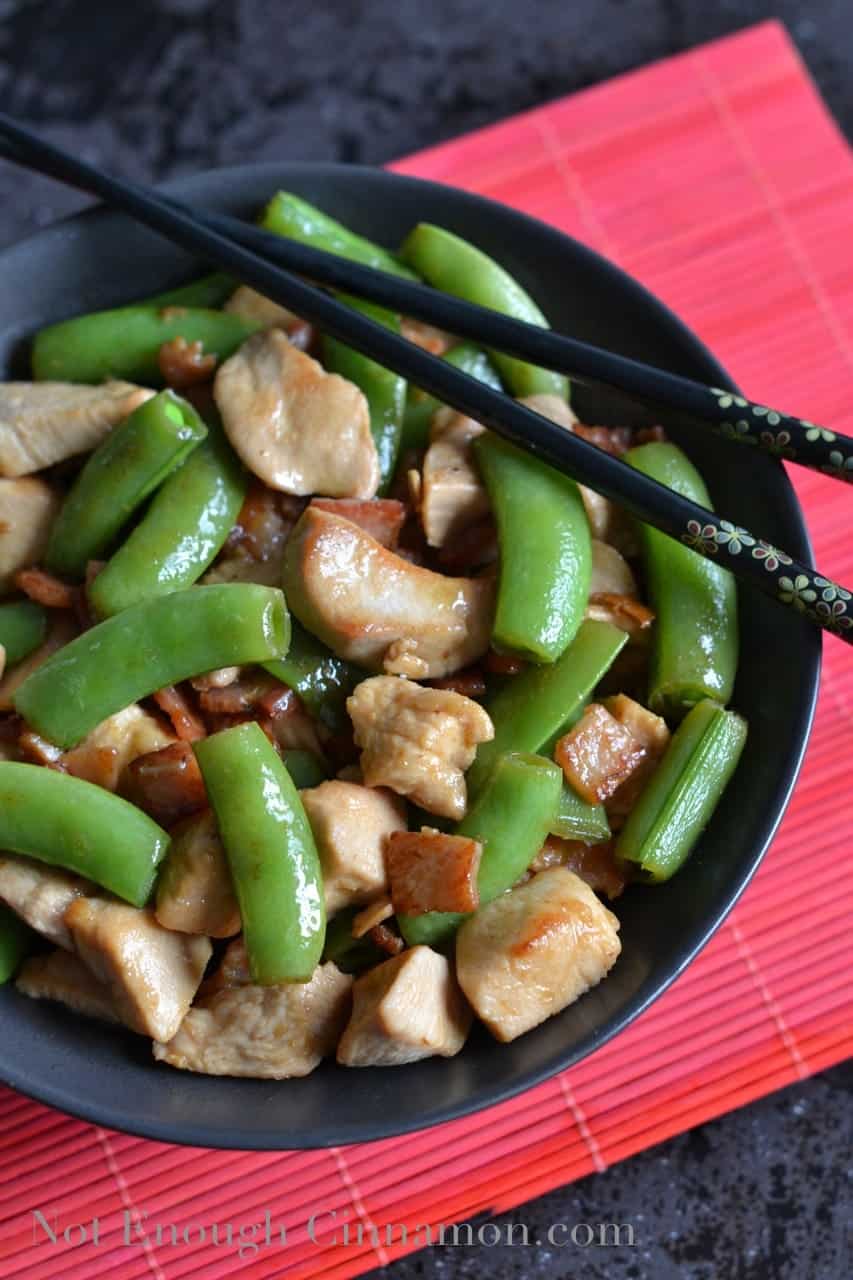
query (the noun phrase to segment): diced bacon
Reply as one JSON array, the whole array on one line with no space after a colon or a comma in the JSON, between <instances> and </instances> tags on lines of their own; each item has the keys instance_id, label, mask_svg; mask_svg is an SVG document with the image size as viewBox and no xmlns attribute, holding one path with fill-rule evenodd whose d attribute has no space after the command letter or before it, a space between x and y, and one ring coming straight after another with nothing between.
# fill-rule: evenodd
<instances>
[{"instance_id":1,"label":"diced bacon","mask_svg":"<svg viewBox=\"0 0 853 1280\"><path fill-rule=\"evenodd\" d=\"M629 596L604 592L591 595L584 616L588 619L607 621L625 631L633 638L642 639L648 632L655 617L654 612L639 600Z\"/></svg>"},{"instance_id":2,"label":"diced bacon","mask_svg":"<svg viewBox=\"0 0 853 1280\"><path fill-rule=\"evenodd\" d=\"M601 704L591 703L575 726L557 742L553 758L563 769L566 779L582 798L591 803L602 802L608 799L642 762L646 756L646 750L628 730Z\"/></svg>"},{"instance_id":3,"label":"diced bacon","mask_svg":"<svg viewBox=\"0 0 853 1280\"><path fill-rule=\"evenodd\" d=\"M22 760L52 768L61 771L65 771L62 761L63 750L31 730L24 730L18 740L18 750Z\"/></svg>"},{"instance_id":4,"label":"diced bacon","mask_svg":"<svg viewBox=\"0 0 853 1280\"><path fill-rule=\"evenodd\" d=\"M452 344L452 338L443 330L424 322L411 317L402 316L400 320L400 335L429 353L439 356L444 354Z\"/></svg>"},{"instance_id":5,"label":"diced bacon","mask_svg":"<svg viewBox=\"0 0 853 1280\"><path fill-rule=\"evenodd\" d=\"M47 608L70 609L75 605L75 591L71 585L42 569L34 567L20 570L14 576L14 585L32 600Z\"/></svg>"},{"instance_id":6,"label":"diced bacon","mask_svg":"<svg viewBox=\"0 0 853 1280\"><path fill-rule=\"evenodd\" d=\"M464 574L495 562L498 557L498 544L496 527L492 516L471 525L439 549L437 555L443 570L453 574Z\"/></svg>"},{"instance_id":7,"label":"diced bacon","mask_svg":"<svg viewBox=\"0 0 853 1280\"><path fill-rule=\"evenodd\" d=\"M305 501L287 496L286 508L281 495L256 478L252 478L235 526L228 538L228 547L241 546L257 561L265 561L279 558L288 534L306 505Z\"/></svg>"},{"instance_id":8,"label":"diced bacon","mask_svg":"<svg viewBox=\"0 0 853 1280\"><path fill-rule=\"evenodd\" d=\"M482 698L486 692L486 684L481 670L477 667L472 667L460 671L450 676L435 679L428 682L429 687L454 691L464 696L474 699Z\"/></svg>"},{"instance_id":9,"label":"diced bacon","mask_svg":"<svg viewBox=\"0 0 853 1280\"><path fill-rule=\"evenodd\" d=\"M393 498L365 500L346 498L322 498L312 498L311 505L345 518L363 529L382 545L392 550L397 548L400 532L407 515L407 509L404 503Z\"/></svg>"},{"instance_id":10,"label":"diced bacon","mask_svg":"<svg viewBox=\"0 0 853 1280\"><path fill-rule=\"evenodd\" d=\"M400 954L404 948L404 943L402 938L386 925L382 923L375 926L369 930L369 938L379 948L392 956Z\"/></svg>"},{"instance_id":11,"label":"diced bacon","mask_svg":"<svg viewBox=\"0 0 853 1280\"><path fill-rule=\"evenodd\" d=\"M189 742L179 741L165 748L139 757L130 764L125 774L123 789L127 797L162 825L169 828L181 819L208 807L206 791L199 767Z\"/></svg>"},{"instance_id":12,"label":"diced bacon","mask_svg":"<svg viewBox=\"0 0 853 1280\"><path fill-rule=\"evenodd\" d=\"M607 898L612 900L620 896L624 889L628 878L624 864L617 862L614 853L614 841L592 844L559 838L553 835L548 837L545 844L531 864L529 870L533 873L556 866L562 866L573 872L596 892L604 893Z\"/></svg>"},{"instance_id":13,"label":"diced bacon","mask_svg":"<svg viewBox=\"0 0 853 1280\"><path fill-rule=\"evenodd\" d=\"M205 737L207 733L205 725L192 706L188 698L178 686L169 685L151 695L153 700L169 719L178 738L184 741L191 742Z\"/></svg>"},{"instance_id":14,"label":"diced bacon","mask_svg":"<svg viewBox=\"0 0 853 1280\"><path fill-rule=\"evenodd\" d=\"M490 674L506 676L513 676L521 673L528 664L518 656L501 654L490 648L482 663Z\"/></svg>"},{"instance_id":15,"label":"diced bacon","mask_svg":"<svg viewBox=\"0 0 853 1280\"><path fill-rule=\"evenodd\" d=\"M388 836L386 844L386 864L394 910L399 914L419 915L432 911L469 912L476 910L479 904L477 879L482 850L481 843L467 837L451 835L425 828L420 832L395 832Z\"/></svg>"},{"instance_id":16,"label":"diced bacon","mask_svg":"<svg viewBox=\"0 0 853 1280\"><path fill-rule=\"evenodd\" d=\"M216 368L217 358L216 353L205 353L202 340L189 341L181 336L177 336L162 344L158 353L158 366L162 377L166 385L178 391L183 391L192 386L210 381Z\"/></svg>"}]
</instances>

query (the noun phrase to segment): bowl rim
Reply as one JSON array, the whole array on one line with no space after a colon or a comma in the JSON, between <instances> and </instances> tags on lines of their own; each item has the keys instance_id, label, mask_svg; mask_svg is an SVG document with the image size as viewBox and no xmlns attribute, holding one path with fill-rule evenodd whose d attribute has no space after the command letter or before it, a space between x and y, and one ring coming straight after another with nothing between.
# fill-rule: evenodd
<instances>
[{"instance_id":1,"label":"bowl rim","mask_svg":"<svg viewBox=\"0 0 853 1280\"><path fill-rule=\"evenodd\" d=\"M798 674L803 697L791 744L797 743L768 803L768 817L747 867L703 929L686 940L663 979L644 984L609 1021L586 1036L580 1044L553 1055L515 1080L494 1086L473 1096L434 1108L426 1119L420 1116L394 1122L392 1127L356 1121L346 1131L321 1129L308 1140L282 1142L275 1133L265 1141L235 1125L219 1125L211 1134L202 1123L188 1121L128 1122L119 1108L70 1094L61 1083L30 1081L22 1070L5 1065L0 1049L0 1084L79 1119L143 1138L175 1144L224 1149L283 1151L328 1148L352 1143L379 1141L452 1121L497 1105L531 1089L581 1061L613 1039L662 996L710 941L745 891L768 850L788 806L800 772L811 733L819 689L822 650L820 634L815 627ZM733 391L740 390L704 342L661 299L615 263L566 232L502 202L435 181L372 166L332 163L269 161L208 169L157 184L158 190L186 198L211 179L232 179L236 188L248 179L268 179L271 191L282 184L284 170L287 183L317 177L347 181L349 175L381 185L388 180L414 190L450 192L454 201L476 208L488 205L530 226L531 231L555 244L569 242L574 252L650 312L709 372L708 381ZM98 204L58 219L0 248L0 259L77 224L131 219ZM780 467L779 510L792 529L791 545L803 561L813 566L813 553L803 511L786 471Z\"/></svg>"}]
</instances>

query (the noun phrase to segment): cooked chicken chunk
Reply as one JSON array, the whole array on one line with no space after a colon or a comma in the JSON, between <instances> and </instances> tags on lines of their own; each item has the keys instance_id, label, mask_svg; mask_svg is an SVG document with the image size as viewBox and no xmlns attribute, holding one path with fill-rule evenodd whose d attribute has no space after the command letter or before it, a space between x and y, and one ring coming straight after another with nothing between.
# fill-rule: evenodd
<instances>
[{"instance_id":1,"label":"cooked chicken chunk","mask_svg":"<svg viewBox=\"0 0 853 1280\"><path fill-rule=\"evenodd\" d=\"M122 1020L133 1029L159 1040L168 1041L175 1035L193 999L212 951L208 938L171 932L161 927L152 912L104 899L79 898L67 909L65 919L77 953L96 978L108 987Z\"/></svg>"},{"instance_id":2,"label":"cooked chicken chunk","mask_svg":"<svg viewBox=\"0 0 853 1280\"><path fill-rule=\"evenodd\" d=\"M287 331L301 323L300 319L294 313L248 286L240 285L223 306L223 310L237 315L250 322L256 322L265 329L275 328Z\"/></svg>"},{"instance_id":3,"label":"cooked chicken chunk","mask_svg":"<svg viewBox=\"0 0 853 1280\"><path fill-rule=\"evenodd\" d=\"M572 430L578 421L577 416L568 404L559 396L548 393L537 393L520 399L520 403L568 430Z\"/></svg>"},{"instance_id":4,"label":"cooked chicken chunk","mask_svg":"<svg viewBox=\"0 0 853 1280\"><path fill-rule=\"evenodd\" d=\"M14 479L0 479L0 594L11 589L16 572L38 562L45 548L51 525L59 507L58 495L43 481L33 476Z\"/></svg>"},{"instance_id":5,"label":"cooked chicken chunk","mask_svg":"<svg viewBox=\"0 0 853 1280\"><path fill-rule=\"evenodd\" d=\"M459 1052L465 1041L471 1023L471 1015L460 992L447 959L425 946L418 945L382 963L357 980L353 987L353 1010L351 1019L338 1044L337 1061L343 1065L356 1067L401 1065L435 1055L450 1057Z\"/></svg>"},{"instance_id":6,"label":"cooked chicken chunk","mask_svg":"<svg viewBox=\"0 0 853 1280\"><path fill-rule=\"evenodd\" d=\"M240 931L241 920L227 860L212 811L207 810L186 820L172 835L172 842L158 879L155 915L160 925L169 930L212 937L232 937Z\"/></svg>"},{"instance_id":7,"label":"cooked chicken chunk","mask_svg":"<svg viewBox=\"0 0 853 1280\"><path fill-rule=\"evenodd\" d=\"M16 988L22 993L32 998L53 1000L64 1004L76 1012L111 1022L121 1022L121 1017L108 987L98 981L86 966L78 957L63 950L36 955L25 960L16 979Z\"/></svg>"},{"instance_id":8,"label":"cooked chicken chunk","mask_svg":"<svg viewBox=\"0 0 853 1280\"><path fill-rule=\"evenodd\" d=\"M117 787L120 776L126 767L140 756L159 750L175 742L175 735L167 731L159 720L137 704L132 704L104 720L77 746L63 756L63 763L68 771L76 776L113 790Z\"/></svg>"},{"instance_id":9,"label":"cooked chicken chunk","mask_svg":"<svg viewBox=\"0 0 853 1280\"><path fill-rule=\"evenodd\" d=\"M467 801L464 773L472 763L478 744L492 739L495 731L487 712L474 701L451 690L426 688L399 677L375 676L360 683L346 703L353 725L356 745L362 749L361 768L367 786L388 786L399 794L407 796L432 813L458 819L464 815Z\"/></svg>"},{"instance_id":10,"label":"cooked chicken chunk","mask_svg":"<svg viewBox=\"0 0 853 1280\"><path fill-rule=\"evenodd\" d=\"M348 1012L352 977L342 974L332 962L318 966L309 982L264 986L249 984L221 989L200 998L168 1043L154 1042L154 1057L175 1067L207 1074L277 1079L307 1075L318 1066L323 1057L332 1053Z\"/></svg>"},{"instance_id":11,"label":"cooked chicken chunk","mask_svg":"<svg viewBox=\"0 0 853 1280\"><path fill-rule=\"evenodd\" d=\"M488 513L490 506L487 494L472 456L471 441L484 432L482 425L464 414L440 409L434 417L431 432L431 442L424 457L421 475L419 500L421 521L429 546L441 547Z\"/></svg>"},{"instance_id":12,"label":"cooked chicken chunk","mask_svg":"<svg viewBox=\"0 0 853 1280\"><path fill-rule=\"evenodd\" d=\"M153 395L154 391L121 381L109 381L96 386L56 382L12 382L0 384L0 475L12 477L26 475L96 447L111 429Z\"/></svg>"},{"instance_id":13,"label":"cooked chicken chunk","mask_svg":"<svg viewBox=\"0 0 853 1280\"><path fill-rule=\"evenodd\" d=\"M406 829L405 803L391 792L337 779L300 791L300 797L313 832L322 867L326 910L330 917L345 906L366 904L383 892L387 886L384 856L385 840L390 833Z\"/></svg>"},{"instance_id":14,"label":"cooked chicken chunk","mask_svg":"<svg viewBox=\"0 0 853 1280\"><path fill-rule=\"evenodd\" d=\"M283 583L289 605L300 621L339 655L371 669L383 669L417 678L442 677L470 664L488 650L494 607L494 581L490 578L452 578L423 569L388 550L351 522L311 505L302 515L285 548Z\"/></svg>"},{"instance_id":15,"label":"cooked chicken chunk","mask_svg":"<svg viewBox=\"0 0 853 1280\"><path fill-rule=\"evenodd\" d=\"M327 496L371 498L379 485L378 456L370 429L370 417L366 398L360 389L339 375L326 373L320 364L291 344L281 330L275 329L253 335L217 371L213 392L228 438L246 465L270 487L295 495L320 494Z\"/></svg>"},{"instance_id":16,"label":"cooked chicken chunk","mask_svg":"<svg viewBox=\"0 0 853 1280\"><path fill-rule=\"evenodd\" d=\"M620 953L619 920L599 901L592 890L576 875L561 866L539 873L533 879L486 904L461 925L457 938L456 955L458 981L475 1011L499 1041L511 1041L572 1003L606 975Z\"/></svg>"},{"instance_id":17,"label":"cooked chicken chunk","mask_svg":"<svg viewBox=\"0 0 853 1280\"><path fill-rule=\"evenodd\" d=\"M58 947L73 951L72 938L64 920L65 913L70 904L94 889L90 883L61 869L15 855L3 854L0 858L0 898L33 928Z\"/></svg>"},{"instance_id":18,"label":"cooked chicken chunk","mask_svg":"<svg viewBox=\"0 0 853 1280\"><path fill-rule=\"evenodd\" d=\"M280 587L282 570L281 558L260 561L238 550L231 554L225 555L206 571L201 580L203 585L237 582L246 582L269 586Z\"/></svg>"},{"instance_id":19,"label":"cooked chicken chunk","mask_svg":"<svg viewBox=\"0 0 853 1280\"><path fill-rule=\"evenodd\" d=\"M358 939L371 932L394 915L394 908L388 896L384 896L367 905L352 918L351 933L353 938ZM402 951L402 939L398 939L400 945L398 949Z\"/></svg>"},{"instance_id":20,"label":"cooked chicken chunk","mask_svg":"<svg viewBox=\"0 0 853 1280\"><path fill-rule=\"evenodd\" d=\"M638 596L636 579L628 563L616 548L594 537L591 541L592 559L592 570L590 588L590 596L603 593L633 597Z\"/></svg>"}]
</instances>

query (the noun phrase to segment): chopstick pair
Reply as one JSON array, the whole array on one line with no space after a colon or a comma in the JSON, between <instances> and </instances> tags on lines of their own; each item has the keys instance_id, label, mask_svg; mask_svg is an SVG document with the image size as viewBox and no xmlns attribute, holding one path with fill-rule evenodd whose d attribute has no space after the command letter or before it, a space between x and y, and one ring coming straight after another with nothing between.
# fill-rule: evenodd
<instances>
[{"instance_id":1,"label":"chopstick pair","mask_svg":"<svg viewBox=\"0 0 853 1280\"><path fill-rule=\"evenodd\" d=\"M570 375L574 380L618 390L638 400L678 410L715 428L721 435L844 479L853 478L853 440L753 403L727 390L713 388L462 301L427 287L275 235L226 215L200 213L140 185L116 179L64 152L0 113L0 153L8 160L89 192L238 279L483 424L502 437L628 509L632 514L714 560L820 627L853 644L853 594L782 551L717 514L685 498L507 396L487 386L358 313L292 272L384 305L480 343Z\"/></svg>"}]
</instances>

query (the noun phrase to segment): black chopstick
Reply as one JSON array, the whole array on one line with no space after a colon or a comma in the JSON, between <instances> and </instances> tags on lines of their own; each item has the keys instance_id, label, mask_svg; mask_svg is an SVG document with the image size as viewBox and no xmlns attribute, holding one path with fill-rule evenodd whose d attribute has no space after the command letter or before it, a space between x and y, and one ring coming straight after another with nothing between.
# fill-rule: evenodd
<instances>
[{"instance_id":1,"label":"black chopstick","mask_svg":"<svg viewBox=\"0 0 853 1280\"><path fill-rule=\"evenodd\" d=\"M190 211L139 185L117 180L55 147L0 114L0 138L12 140L6 158L89 191L298 314L461 411L477 419L499 435L625 507L634 515L708 556L821 627L853 644L851 593L761 539L669 489L505 395L490 388L280 268L195 217ZM542 330L534 331L544 339L557 337Z\"/></svg>"}]
</instances>

